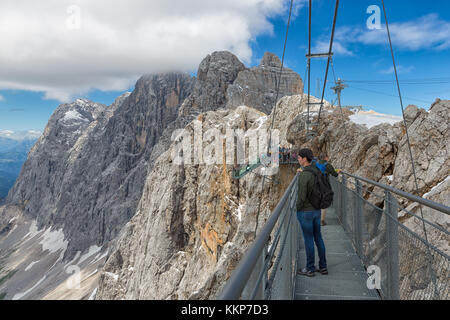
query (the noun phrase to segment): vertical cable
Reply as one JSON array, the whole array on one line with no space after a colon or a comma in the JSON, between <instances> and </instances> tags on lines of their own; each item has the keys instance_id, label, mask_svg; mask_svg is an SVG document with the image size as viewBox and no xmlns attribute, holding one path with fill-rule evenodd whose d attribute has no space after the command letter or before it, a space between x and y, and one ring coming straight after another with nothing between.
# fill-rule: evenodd
<instances>
[{"instance_id":1,"label":"vertical cable","mask_svg":"<svg viewBox=\"0 0 450 320\"><path fill-rule=\"evenodd\" d=\"M408 129L408 126L406 120L401 92L398 75L395 58L391 37L390 32L384 0L382 0L382 4L383 8L387 32L390 48L393 64L396 81L400 103L402 111L403 120L406 132L407 142L412 168L414 178L415 182L415 192L418 197L419 195L419 189L417 176L415 168L415 164L413 156L412 151ZM428 251L430 267L432 275L431 276L434 286L435 290L435 294L439 298L439 293L436 282L436 276L432 264L432 256L429 247L427 247ZM425 239L427 243L429 243L425 224L424 219L422 207L419 203L419 206L422 220Z\"/></svg>"},{"instance_id":2,"label":"vertical cable","mask_svg":"<svg viewBox=\"0 0 450 320\"><path fill-rule=\"evenodd\" d=\"M308 31L309 29L308 40L308 57L307 61L308 79L308 95L307 100L308 98L307 105L307 119L306 134L308 135L309 131L310 115L310 75L311 55L311 36L312 30L311 32L312 20L312 0L309 0L309 26Z\"/></svg>"},{"instance_id":3,"label":"vertical cable","mask_svg":"<svg viewBox=\"0 0 450 320\"><path fill-rule=\"evenodd\" d=\"M291 17L293 4L293 0L291 0L290 4L289 15L287 25L285 38L283 50L282 60L280 69L278 82L277 87L277 91L274 109L272 113L272 120L271 125L269 131L269 141L267 150L267 154L269 153L272 142L272 130L274 123L275 116L277 109L277 105L279 94L281 79L284 64L284 60L287 41L288 36L288 32L290 24ZM260 197L259 199L258 208L257 212L259 217L261 207L263 191L266 178L265 174L262 180ZM256 230L258 226L259 225L256 225Z\"/></svg>"},{"instance_id":4,"label":"vertical cable","mask_svg":"<svg viewBox=\"0 0 450 320\"><path fill-rule=\"evenodd\" d=\"M326 87L327 79L329 68L331 57L333 45L335 30L336 23L339 4L339 0L336 0L334 16L333 21L332 30L329 47L328 57L326 70L324 84L322 94L320 107L319 111L317 128L321 127L320 126L320 117L323 104L325 91Z\"/></svg>"}]
</instances>

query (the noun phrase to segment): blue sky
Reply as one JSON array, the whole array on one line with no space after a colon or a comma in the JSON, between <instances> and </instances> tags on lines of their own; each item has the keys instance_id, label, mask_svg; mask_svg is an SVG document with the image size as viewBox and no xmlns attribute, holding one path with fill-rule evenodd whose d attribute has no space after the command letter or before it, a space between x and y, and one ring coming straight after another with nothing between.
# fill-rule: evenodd
<instances>
[{"instance_id":1,"label":"blue sky","mask_svg":"<svg viewBox=\"0 0 450 320\"><path fill-rule=\"evenodd\" d=\"M427 109L436 98L450 99L450 1L444 0L427 1L426 6L422 0L386 0L389 21L392 26L395 53L400 72L400 78L405 105L414 104ZM336 76L343 79L364 82L349 82L349 88L344 90L341 102L345 105L360 105L379 112L400 115L401 111L393 80L392 65L383 18L381 20L383 30L367 30L366 22L370 15L365 12L370 5L382 5L380 0L341 0L338 17L334 61ZM134 70L126 74L128 65L115 62L100 71L106 74L117 68L123 74L124 82L100 79L87 89L70 89L70 95L50 93L47 86L40 91L37 85L0 85L0 130L43 130L52 112L64 99L58 97L70 97L70 99L81 97L109 105L122 93L133 89L133 84L140 75L155 70L151 65L133 66ZM236 51L248 66L257 65L266 50L281 56L287 18L286 3L284 9L274 6L272 10L278 10L278 14L272 16L263 10L267 16L266 21L273 25L273 33L268 32L267 24L257 22L251 29L247 39L230 40L230 44L224 43L216 44L212 42L180 69L194 74L199 62L205 53L229 47L232 52ZM286 65L300 74L304 78L306 68L307 32L307 7L302 7L296 14L290 28L285 61ZM313 5L313 52L328 46L334 7L334 0L314 0ZM317 79L324 79L326 59L316 59L312 61L311 76L311 94L316 95ZM47 72L37 71L32 77L41 78L50 77ZM327 87L326 100L334 100L334 95ZM71 73L76 71L70 70L65 77L69 87ZM108 86L97 85L103 81L113 83ZM16 77L13 68L8 77ZM249 46L251 52L242 44L243 40ZM333 74L330 69L329 80L333 80ZM83 75L78 79L73 81L83 82ZM249 19L257 20L253 15L249 14ZM82 54L88 54L95 50L90 50ZM427 79L437 79L430 83ZM148 61L153 58L144 56ZM182 59L174 55L173 59ZM372 81L384 81L381 84ZM218 28L218 32L226 32ZM217 35L210 35L215 39Z\"/></svg>"},{"instance_id":2,"label":"blue sky","mask_svg":"<svg viewBox=\"0 0 450 320\"><path fill-rule=\"evenodd\" d=\"M438 97L442 99L450 99L450 47L436 49L441 43L439 38L431 45L416 43L417 48L408 48L407 44L396 42L394 37L393 42L397 64L400 70L399 75L400 81L414 79L446 78L432 84L416 81L401 85L405 107L409 104L414 104L428 109L431 104ZM336 52L333 60L337 78L348 80L386 81L395 79L392 70L392 62L384 22L383 13L381 12L383 30L379 31L380 36L377 44L356 42L346 45L352 53L344 53L340 50ZM429 32L446 32L448 42L450 39L450 1L442 0L428 1L425 6L423 1L415 0L385 0L390 25L401 24L399 31L410 29L412 24L421 28L421 21L424 28L429 28ZM349 87L343 91L342 100L343 105L362 105L378 112L401 115L401 110L395 84L392 82L387 84L349 83ZM285 62L287 66L298 72L303 78L306 70L306 61L308 20L307 9L303 8L292 24L289 33ZM366 22L370 15L365 12L370 5L377 4L382 10L381 1L368 0L341 0L336 29L341 30L347 27L351 30L360 29L370 33L366 26ZM316 1L313 5L312 43L314 48L317 39L329 40L334 8L334 1ZM286 24L281 18L274 21L276 37L264 36L257 38L253 45L255 51L269 50L282 56L282 42ZM311 93L316 96L317 78L324 80L327 59L314 59L311 68ZM423 22L420 18L433 14L443 22L447 22L446 30L439 21L435 25L430 25L435 18L431 16ZM331 90L327 89L326 98L331 101L335 98ZM339 43L350 41L351 36L341 36ZM331 69L328 79L333 80ZM405 41L410 37L404 32Z\"/></svg>"}]
</instances>

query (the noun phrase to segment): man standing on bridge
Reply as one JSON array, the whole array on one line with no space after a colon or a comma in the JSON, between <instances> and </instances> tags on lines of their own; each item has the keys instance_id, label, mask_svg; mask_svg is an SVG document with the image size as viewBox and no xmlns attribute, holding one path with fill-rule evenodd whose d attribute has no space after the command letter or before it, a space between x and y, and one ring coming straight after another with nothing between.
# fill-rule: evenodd
<instances>
[{"instance_id":1,"label":"man standing on bridge","mask_svg":"<svg viewBox=\"0 0 450 320\"><path fill-rule=\"evenodd\" d=\"M309 149L303 149L298 152L298 162L305 169L300 172L298 183L297 216L301 226L303 234L305 246L307 263L305 268L299 269L297 273L301 275L305 275L311 277L315 275L316 268L315 265L315 255L314 242L316 245L318 250L319 260L319 272L322 274L328 274L325 252L325 245L321 233L321 210L318 210L313 207L310 200L312 195L312 191L315 185L315 174L310 171L316 171L321 174L319 169L316 166L312 165L313 155L312 151Z\"/></svg>"}]
</instances>

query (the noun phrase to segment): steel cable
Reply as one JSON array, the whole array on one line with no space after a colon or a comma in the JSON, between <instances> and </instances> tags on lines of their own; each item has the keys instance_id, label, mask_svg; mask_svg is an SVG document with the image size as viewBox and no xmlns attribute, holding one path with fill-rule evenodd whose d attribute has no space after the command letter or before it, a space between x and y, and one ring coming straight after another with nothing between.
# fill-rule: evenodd
<instances>
[{"instance_id":1,"label":"steel cable","mask_svg":"<svg viewBox=\"0 0 450 320\"><path fill-rule=\"evenodd\" d=\"M397 69L393 47L392 42L387 15L385 4L384 0L382 0L382 3L385 20L386 27L389 43L393 64L396 82L397 87L402 111L403 120L406 132L407 143L411 162L414 179L415 181L416 195L418 195L419 185L418 187L418 182L412 150L410 140L406 118L404 108L399 81ZM432 279L435 289L435 294L439 299L439 292L436 283L436 276L433 269L432 264L433 262L431 253L428 247L429 259L430 267L432 275ZM423 229L426 242L429 242L426 227L423 221ZM422 207L419 203L419 207L422 219L423 219L423 212Z\"/></svg>"}]
</instances>

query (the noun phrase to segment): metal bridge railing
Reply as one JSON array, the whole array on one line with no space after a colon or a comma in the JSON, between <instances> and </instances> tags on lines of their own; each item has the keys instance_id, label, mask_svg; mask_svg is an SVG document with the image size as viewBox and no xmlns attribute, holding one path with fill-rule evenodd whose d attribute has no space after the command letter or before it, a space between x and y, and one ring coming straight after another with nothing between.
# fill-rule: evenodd
<instances>
[{"instance_id":1,"label":"metal bridge railing","mask_svg":"<svg viewBox=\"0 0 450 320\"><path fill-rule=\"evenodd\" d=\"M418 216L411 207L403 208L399 205L398 197L423 206L424 217L430 216L432 210L446 217L450 214L450 208L446 206L367 179L349 174L344 172L339 179L330 176L330 181L335 192L333 206L345 230L350 236L356 251L368 271L374 266L380 270L379 292L383 299L420 300L418 299L445 300L450 299L449 255L438 248L438 243L449 244L450 232L444 227ZM294 295L297 264L296 256L300 238L299 224L296 220L297 181L298 173L289 186L264 227L244 256L226 284L218 298L223 300L252 299L293 299ZM370 196L378 197L378 203L371 198L371 203L366 199ZM403 214L403 219L408 221L399 221L399 214ZM375 192L378 187L382 194Z\"/></svg>"},{"instance_id":2,"label":"metal bridge railing","mask_svg":"<svg viewBox=\"0 0 450 320\"><path fill-rule=\"evenodd\" d=\"M243 299L247 300L278 299L292 300L294 296L296 269L297 271L296 258L300 231L296 218L296 207L298 184L298 173L292 181L261 231L236 268L218 298L222 300L232 300Z\"/></svg>"},{"instance_id":3,"label":"metal bridge railing","mask_svg":"<svg viewBox=\"0 0 450 320\"><path fill-rule=\"evenodd\" d=\"M449 300L450 283L449 276L450 256L437 247L439 243L447 245L450 240L450 233L446 228L426 219L430 214L439 215L446 220L450 212L450 208L446 206L364 178L344 172L340 179L332 178L331 182L335 193L333 206L345 230L351 237L356 251L366 267L375 266L379 268L381 275L379 292L384 299L421 300ZM399 204L406 199L414 203L403 209ZM422 206L424 219L412 211L417 210ZM371 202L365 199L371 196Z\"/></svg>"}]
</instances>

